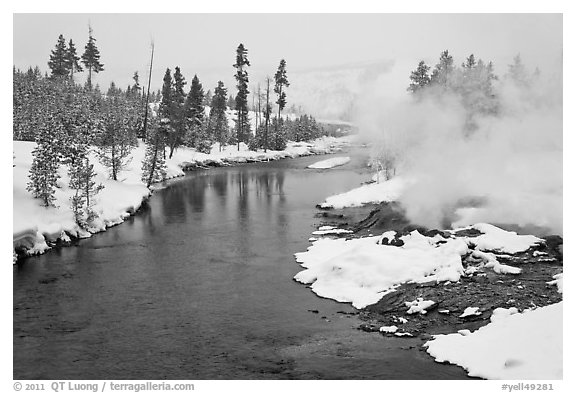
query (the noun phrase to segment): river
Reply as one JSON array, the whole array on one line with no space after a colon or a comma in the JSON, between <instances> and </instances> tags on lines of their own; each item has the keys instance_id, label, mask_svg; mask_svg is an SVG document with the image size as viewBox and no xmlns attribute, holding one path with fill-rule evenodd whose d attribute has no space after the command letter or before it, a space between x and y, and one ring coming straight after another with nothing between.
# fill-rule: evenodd
<instances>
[{"instance_id":1,"label":"river","mask_svg":"<svg viewBox=\"0 0 576 393\"><path fill-rule=\"evenodd\" d=\"M14 267L13 279L14 333L14 379L391 379L466 379L466 373L458 367L439 364L417 347L423 343L420 339L387 337L355 329L360 323L356 316L345 314L354 310L351 306L320 298L291 278L301 269L292 254L307 249L311 232L321 224L315 205L328 196L357 186L370 177L363 167L363 155L354 155L352 163L325 171L305 169L308 164L324 159L318 156L194 172L155 192L148 205L124 223L69 247L58 248L40 256L28 258Z\"/></svg>"}]
</instances>

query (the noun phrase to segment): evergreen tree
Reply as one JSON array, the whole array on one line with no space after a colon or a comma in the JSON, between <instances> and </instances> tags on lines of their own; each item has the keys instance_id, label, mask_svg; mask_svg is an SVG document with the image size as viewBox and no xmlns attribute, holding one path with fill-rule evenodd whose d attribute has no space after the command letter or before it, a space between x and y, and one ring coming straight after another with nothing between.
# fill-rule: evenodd
<instances>
[{"instance_id":1,"label":"evergreen tree","mask_svg":"<svg viewBox=\"0 0 576 393\"><path fill-rule=\"evenodd\" d=\"M97 146L97 155L102 165L110 170L110 178L114 180L118 180L118 175L128 164L131 160L130 154L132 150L137 144L136 135L138 124L134 118L139 116L137 105L133 105L125 98L121 96L107 98L102 107L102 130L96 142Z\"/></svg>"},{"instance_id":2,"label":"evergreen tree","mask_svg":"<svg viewBox=\"0 0 576 393\"><path fill-rule=\"evenodd\" d=\"M100 53L95 43L96 40L93 36L91 27L89 27L89 40L85 47L85 51L81 58L84 65L88 70L89 74L88 75L87 85L90 90L92 87L92 73L98 73L104 70L104 65L100 61Z\"/></svg>"},{"instance_id":3,"label":"evergreen tree","mask_svg":"<svg viewBox=\"0 0 576 393\"><path fill-rule=\"evenodd\" d=\"M139 83L139 76L138 71L135 71L133 75L133 79L134 83L131 87L130 93L129 96L131 98L138 98L141 96L141 92L142 88Z\"/></svg>"},{"instance_id":4,"label":"evergreen tree","mask_svg":"<svg viewBox=\"0 0 576 393\"><path fill-rule=\"evenodd\" d=\"M196 74L191 83L190 90L186 98L185 105L185 114L187 134L186 138L188 146L198 148L202 145L205 145L204 140L208 138L207 122L205 125L204 112L204 94L203 87Z\"/></svg>"},{"instance_id":5,"label":"evergreen tree","mask_svg":"<svg viewBox=\"0 0 576 393\"><path fill-rule=\"evenodd\" d=\"M77 54L75 46L71 38L69 41L66 57L67 63L67 68L70 72L70 77L72 81L75 72L82 72L83 70L79 62L80 58Z\"/></svg>"},{"instance_id":6,"label":"evergreen tree","mask_svg":"<svg viewBox=\"0 0 576 393\"><path fill-rule=\"evenodd\" d=\"M186 82L181 72L179 67L175 67L173 86L173 89L171 93L171 109L170 118L172 127L168 138L169 152L169 158L172 158L174 150L183 143L186 132L186 128L185 107L186 95L184 88Z\"/></svg>"},{"instance_id":7,"label":"evergreen tree","mask_svg":"<svg viewBox=\"0 0 576 393\"><path fill-rule=\"evenodd\" d=\"M64 37L60 33L55 49L51 52L50 59L48 63L49 69L50 67L52 77L62 77L68 75L70 69L68 59L68 52L65 41Z\"/></svg>"},{"instance_id":8,"label":"evergreen tree","mask_svg":"<svg viewBox=\"0 0 576 393\"><path fill-rule=\"evenodd\" d=\"M214 91L214 95L212 98L210 113L207 126L209 135L217 142L219 143L219 149L221 152L223 144L224 146L228 139L228 123L226 115L226 103L227 91L222 81L218 81L218 84Z\"/></svg>"},{"instance_id":9,"label":"evergreen tree","mask_svg":"<svg viewBox=\"0 0 576 393\"><path fill-rule=\"evenodd\" d=\"M419 91L429 85L431 81L431 78L429 74L430 66L426 65L424 61L420 61L416 70L411 72L410 78L411 82L408 88L408 91L415 93Z\"/></svg>"},{"instance_id":10,"label":"evergreen tree","mask_svg":"<svg viewBox=\"0 0 576 393\"><path fill-rule=\"evenodd\" d=\"M58 149L60 131L57 123L50 124L46 123L41 126L39 133L36 139L36 146L32 152L33 160L30 170L29 181L26 188L34 197L42 200L43 206L48 207L55 207L54 203L55 199L55 189L57 186L57 182L60 177L58 171L60 164L60 155Z\"/></svg>"},{"instance_id":11,"label":"evergreen tree","mask_svg":"<svg viewBox=\"0 0 576 393\"><path fill-rule=\"evenodd\" d=\"M84 229L88 229L90 224L99 216L93 209L95 202L94 197L105 187L101 184L97 185L94 179L96 175L93 164L90 163L86 154L69 166L69 187L75 191L74 195L71 199L71 207L73 211L76 223Z\"/></svg>"},{"instance_id":12,"label":"evergreen tree","mask_svg":"<svg viewBox=\"0 0 576 393\"><path fill-rule=\"evenodd\" d=\"M152 183L165 180L166 176L166 166L164 158L165 144L165 136L168 132L163 128L169 126L169 120L166 118L153 118L153 123L150 129L150 134L146 141L146 147L145 156L142 165L142 180L149 188Z\"/></svg>"},{"instance_id":13,"label":"evergreen tree","mask_svg":"<svg viewBox=\"0 0 576 393\"><path fill-rule=\"evenodd\" d=\"M431 78L431 83L439 85L443 87L448 87L450 76L454 70L453 57L449 54L448 50L444 50L441 54L439 61L432 73Z\"/></svg>"},{"instance_id":14,"label":"evergreen tree","mask_svg":"<svg viewBox=\"0 0 576 393\"><path fill-rule=\"evenodd\" d=\"M466 61L462 64L463 68L471 69L475 68L477 64L474 54L471 54L470 56L466 58Z\"/></svg>"},{"instance_id":15,"label":"evergreen tree","mask_svg":"<svg viewBox=\"0 0 576 393\"><path fill-rule=\"evenodd\" d=\"M161 133L161 139L163 143L163 149L169 139L169 137L174 131L172 121L174 112L173 89L173 81L170 68L167 68L163 79L163 84L161 92L159 108L158 109L159 125L157 128L156 133ZM165 159L165 150L162 151L162 155Z\"/></svg>"},{"instance_id":16,"label":"evergreen tree","mask_svg":"<svg viewBox=\"0 0 576 393\"><path fill-rule=\"evenodd\" d=\"M286 149L286 135L285 131L284 122L282 118L278 117L273 119L274 132L270 139L270 149L280 151Z\"/></svg>"},{"instance_id":17,"label":"evergreen tree","mask_svg":"<svg viewBox=\"0 0 576 393\"><path fill-rule=\"evenodd\" d=\"M249 80L246 68L251 65L247 57L247 51L241 42L238 47L236 53L236 62L233 66L237 71L235 75L238 92L235 99L236 104L235 108L237 112L236 129L236 137L238 152L240 149L240 143L243 142L248 143L249 139L251 135L250 126L248 115L248 93L249 95L248 84Z\"/></svg>"},{"instance_id":18,"label":"evergreen tree","mask_svg":"<svg viewBox=\"0 0 576 393\"><path fill-rule=\"evenodd\" d=\"M280 62L278 69L274 76L275 80L274 92L277 94L278 98L276 102L278 106L278 119L282 118L281 117L281 112L284 108L286 104L286 94L284 90L285 87L289 87L289 84L286 73L286 62L283 58ZM281 121L276 122L276 127L281 125ZM277 135L280 131L276 128Z\"/></svg>"},{"instance_id":19,"label":"evergreen tree","mask_svg":"<svg viewBox=\"0 0 576 393\"><path fill-rule=\"evenodd\" d=\"M519 54L514 57L512 64L508 65L508 71L504 78L512 81L515 85L521 87L525 87L529 86L530 82L530 78L527 71L525 66L522 61L520 54Z\"/></svg>"}]
</instances>

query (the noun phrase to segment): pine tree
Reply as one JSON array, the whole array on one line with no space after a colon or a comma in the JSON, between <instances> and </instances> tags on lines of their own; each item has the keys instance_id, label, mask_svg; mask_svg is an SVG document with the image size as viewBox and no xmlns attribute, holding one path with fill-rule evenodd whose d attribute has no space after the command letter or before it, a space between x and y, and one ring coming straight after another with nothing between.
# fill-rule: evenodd
<instances>
[{"instance_id":1,"label":"pine tree","mask_svg":"<svg viewBox=\"0 0 576 393\"><path fill-rule=\"evenodd\" d=\"M136 135L137 129L137 122L133 118L139 116L137 105L133 105L125 98L121 96L108 97L104 103L102 110L102 130L97 140L97 153L100 163L110 171L110 178L117 181L119 173L128 165L131 160L130 154L137 143Z\"/></svg>"},{"instance_id":2,"label":"pine tree","mask_svg":"<svg viewBox=\"0 0 576 393\"><path fill-rule=\"evenodd\" d=\"M420 61L416 70L411 72L410 78L411 82L408 88L408 91L415 93L419 91L429 85L431 81L431 78L429 74L430 66L426 65L424 61Z\"/></svg>"},{"instance_id":3,"label":"pine tree","mask_svg":"<svg viewBox=\"0 0 576 393\"><path fill-rule=\"evenodd\" d=\"M52 77L62 77L68 75L69 71L68 52L65 41L64 37L60 33L55 49L51 52L50 59L48 63L49 69L50 67Z\"/></svg>"},{"instance_id":4,"label":"pine tree","mask_svg":"<svg viewBox=\"0 0 576 393\"><path fill-rule=\"evenodd\" d=\"M476 67L477 63L475 59L475 58L474 54L471 54L470 56L466 58L466 61L462 64L463 68L471 69Z\"/></svg>"},{"instance_id":5,"label":"pine tree","mask_svg":"<svg viewBox=\"0 0 576 393\"><path fill-rule=\"evenodd\" d=\"M90 163L86 154L69 166L69 179L70 177L69 187L75 191L74 196L70 198L72 203L71 207L73 211L76 223L84 229L88 229L90 225L99 215L93 209L95 202L94 197L105 187L101 184L97 185L94 179L96 175L93 164Z\"/></svg>"},{"instance_id":6,"label":"pine tree","mask_svg":"<svg viewBox=\"0 0 576 393\"><path fill-rule=\"evenodd\" d=\"M58 123L51 124L47 123L41 126L36 142L36 146L32 152L33 160L30 170L29 179L26 189L36 198L41 199L44 207L55 207L54 202L56 198L54 195L57 182L60 177L58 171L60 164L60 155L58 151L59 137Z\"/></svg>"},{"instance_id":7,"label":"pine tree","mask_svg":"<svg viewBox=\"0 0 576 393\"><path fill-rule=\"evenodd\" d=\"M527 71L525 66L522 61L520 54L519 54L514 57L512 65L508 65L508 71L504 78L512 81L516 86L523 87L527 87L530 83L530 78Z\"/></svg>"},{"instance_id":8,"label":"pine tree","mask_svg":"<svg viewBox=\"0 0 576 393\"><path fill-rule=\"evenodd\" d=\"M93 28L89 27L89 40L85 47L85 51L82 56L82 62L88 70L89 74L88 75L87 85L90 90L92 87L92 72L98 73L104 70L104 65L100 63L100 53L95 43L96 39L92 36L92 29Z\"/></svg>"},{"instance_id":9,"label":"pine tree","mask_svg":"<svg viewBox=\"0 0 576 393\"><path fill-rule=\"evenodd\" d=\"M134 83L131 87L130 92L130 94L128 94L129 98L134 98L139 99L141 95L141 92L142 88L139 83L139 76L138 71L135 71L133 75L133 79Z\"/></svg>"},{"instance_id":10,"label":"pine tree","mask_svg":"<svg viewBox=\"0 0 576 393\"><path fill-rule=\"evenodd\" d=\"M251 134L248 113L248 93L249 95L248 85L249 81L246 67L250 66L250 63L247 57L248 52L241 42L238 47L236 53L236 62L233 66L237 71L235 75L238 92L235 99L236 103L235 108L237 112L236 128L237 130L236 137L238 152L240 149L240 143L243 142L248 143Z\"/></svg>"},{"instance_id":11,"label":"pine tree","mask_svg":"<svg viewBox=\"0 0 576 393\"><path fill-rule=\"evenodd\" d=\"M144 159L142 165L142 181L149 187L153 183L165 180L166 176L166 166L164 158L165 144L165 136L167 132L164 127L169 126L169 120L166 118L155 118L150 129L150 134L146 141L146 150Z\"/></svg>"},{"instance_id":12,"label":"pine tree","mask_svg":"<svg viewBox=\"0 0 576 393\"><path fill-rule=\"evenodd\" d=\"M207 139L207 124L204 124L204 94L203 87L198 78L197 75L194 75L189 92L186 98L185 105L185 114L187 134L186 138L187 144L191 147L198 148L203 143L203 139Z\"/></svg>"},{"instance_id":13,"label":"pine tree","mask_svg":"<svg viewBox=\"0 0 576 393\"><path fill-rule=\"evenodd\" d=\"M286 138L285 131L284 122L282 118L278 117L273 119L274 132L271 138L270 143L270 149L280 151L286 149Z\"/></svg>"},{"instance_id":14,"label":"pine tree","mask_svg":"<svg viewBox=\"0 0 576 393\"><path fill-rule=\"evenodd\" d=\"M278 106L278 119L282 118L281 117L281 112L284 108L286 104L286 94L284 90L285 87L289 87L289 84L286 73L286 62L283 58L280 62L278 69L274 76L275 80L274 92L277 94L278 98L276 102ZM276 127L278 127L281 125L281 121L276 122ZM277 135L280 131L276 128Z\"/></svg>"},{"instance_id":15,"label":"pine tree","mask_svg":"<svg viewBox=\"0 0 576 393\"><path fill-rule=\"evenodd\" d=\"M186 132L185 109L186 93L184 92L184 88L186 82L181 72L179 67L175 67L174 78L171 100L171 111L170 115L172 128L168 138L169 152L169 158L172 158L174 150L183 143Z\"/></svg>"},{"instance_id":16,"label":"pine tree","mask_svg":"<svg viewBox=\"0 0 576 393\"><path fill-rule=\"evenodd\" d=\"M69 41L66 57L67 63L67 67L70 72L70 77L72 81L75 72L82 72L83 70L79 62L80 58L77 54L75 46L71 38Z\"/></svg>"},{"instance_id":17,"label":"pine tree","mask_svg":"<svg viewBox=\"0 0 576 393\"><path fill-rule=\"evenodd\" d=\"M443 87L448 87L450 76L454 70L453 57L449 54L448 50L444 50L441 54L439 61L432 73L431 78L431 83L439 85Z\"/></svg>"},{"instance_id":18,"label":"pine tree","mask_svg":"<svg viewBox=\"0 0 576 393\"><path fill-rule=\"evenodd\" d=\"M224 146L228 139L228 123L226 115L226 103L227 91L222 81L218 81L218 84L214 91L214 95L212 98L210 113L207 126L209 135L217 142L219 143L219 149L221 152L223 144Z\"/></svg>"}]
</instances>

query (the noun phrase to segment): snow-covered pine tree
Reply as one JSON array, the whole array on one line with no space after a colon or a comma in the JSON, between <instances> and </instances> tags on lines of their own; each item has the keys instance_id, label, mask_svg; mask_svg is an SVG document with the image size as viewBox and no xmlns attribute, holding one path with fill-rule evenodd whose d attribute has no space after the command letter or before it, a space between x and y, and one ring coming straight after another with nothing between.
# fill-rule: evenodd
<instances>
[{"instance_id":1,"label":"snow-covered pine tree","mask_svg":"<svg viewBox=\"0 0 576 393\"><path fill-rule=\"evenodd\" d=\"M208 135L214 140L219 143L219 150L222 151L222 146L226 144L228 140L228 123L226 115L226 102L227 90L222 81L218 81L218 84L214 91L215 93L212 98L211 106L207 129L208 129Z\"/></svg>"},{"instance_id":2,"label":"snow-covered pine tree","mask_svg":"<svg viewBox=\"0 0 576 393\"><path fill-rule=\"evenodd\" d=\"M109 169L111 179L118 180L118 174L131 162L131 153L133 149L137 144L136 134L137 126L134 116L138 116L137 105L131 106L129 100L122 96L110 97L106 99L103 106L102 125L102 130L97 141L97 155L102 165Z\"/></svg>"},{"instance_id":3,"label":"snow-covered pine tree","mask_svg":"<svg viewBox=\"0 0 576 393\"><path fill-rule=\"evenodd\" d=\"M69 187L76 192L71 198L71 208L74 214L76 223L82 228L88 230L91 224L98 216L93 207L95 204L95 196L105 187L101 184L96 185L94 178L96 175L92 164L90 164L87 153L73 162L69 167L68 173L69 177Z\"/></svg>"},{"instance_id":4,"label":"snow-covered pine tree","mask_svg":"<svg viewBox=\"0 0 576 393\"><path fill-rule=\"evenodd\" d=\"M278 151L286 149L286 139L284 123L282 118L275 117L273 120L274 132L270 139L270 149Z\"/></svg>"},{"instance_id":5,"label":"snow-covered pine tree","mask_svg":"<svg viewBox=\"0 0 576 393\"><path fill-rule=\"evenodd\" d=\"M510 80L518 87L524 88L530 85L530 77L522 60L520 54L517 54L513 59L513 63L508 66L508 70L505 76L506 79Z\"/></svg>"},{"instance_id":6,"label":"snow-covered pine tree","mask_svg":"<svg viewBox=\"0 0 576 393\"><path fill-rule=\"evenodd\" d=\"M165 142L166 131L162 128L169 126L169 120L166 118L154 118L153 117L149 135L146 141L146 150L144 159L142 165L142 180L149 188L152 183L162 181L166 178L166 166L164 158Z\"/></svg>"},{"instance_id":7,"label":"snow-covered pine tree","mask_svg":"<svg viewBox=\"0 0 576 393\"><path fill-rule=\"evenodd\" d=\"M208 122L205 121L204 106L203 102L204 98L204 94L203 87L198 78L195 74L189 92L186 98L185 105L186 131L186 135L187 145L198 149L199 146L207 144L202 139L210 139L208 133Z\"/></svg>"},{"instance_id":8,"label":"snow-covered pine tree","mask_svg":"<svg viewBox=\"0 0 576 393\"><path fill-rule=\"evenodd\" d=\"M181 72L179 67L175 67L174 78L172 87L171 102L171 111L170 116L172 128L171 129L172 131L169 135L168 141L169 151L169 158L172 158L175 149L183 143L186 132L185 107L186 95L184 88L187 82Z\"/></svg>"},{"instance_id":9,"label":"snow-covered pine tree","mask_svg":"<svg viewBox=\"0 0 576 393\"><path fill-rule=\"evenodd\" d=\"M241 42L236 51L236 63L232 66L237 69L235 76L238 92L235 99L236 104L235 108L237 112L236 131L236 137L238 152L240 149L240 143L243 142L248 143L251 134L250 125L248 114L248 93L249 95L248 85L249 81L248 74L246 67L251 66L247 56L248 51Z\"/></svg>"},{"instance_id":10,"label":"snow-covered pine tree","mask_svg":"<svg viewBox=\"0 0 576 393\"><path fill-rule=\"evenodd\" d=\"M60 154L57 148L60 142L61 126L57 123L45 123L40 126L36 140L36 146L32 153L33 159L29 174L29 181L26 188L34 197L42 200L43 206L48 207L55 207L55 189L57 186L57 182L60 177L58 171L60 164Z\"/></svg>"},{"instance_id":11,"label":"snow-covered pine tree","mask_svg":"<svg viewBox=\"0 0 576 393\"><path fill-rule=\"evenodd\" d=\"M286 61L282 58L276 73L274 77L275 81L274 91L277 95L277 99L276 103L278 106L278 119L282 118L281 117L281 112L284 108L286 104L286 97L285 88L290 86L286 73ZM276 127L281 127L282 121L280 120L276 122ZM281 131L276 128L275 133L279 134ZM285 140L284 143L285 146Z\"/></svg>"},{"instance_id":12,"label":"snow-covered pine tree","mask_svg":"<svg viewBox=\"0 0 576 393\"><path fill-rule=\"evenodd\" d=\"M407 90L413 93L417 93L430 84L431 80L429 73L430 68L424 61L420 61L416 70L412 71L410 77L411 82Z\"/></svg>"},{"instance_id":13,"label":"snow-covered pine tree","mask_svg":"<svg viewBox=\"0 0 576 393\"><path fill-rule=\"evenodd\" d=\"M89 74L88 75L87 85L90 90L92 87L92 73L98 73L104 70L104 65L100 61L100 53L95 43L96 39L92 36L92 29L89 25L89 38L88 42L85 47L85 50L81 58L83 63L88 70Z\"/></svg>"},{"instance_id":14,"label":"snow-covered pine tree","mask_svg":"<svg viewBox=\"0 0 576 393\"><path fill-rule=\"evenodd\" d=\"M68 48L66 54L67 67L70 73L70 78L73 82L74 72L81 72L84 70L80 64L80 57L77 55L76 48L71 38L69 41Z\"/></svg>"},{"instance_id":15,"label":"snow-covered pine tree","mask_svg":"<svg viewBox=\"0 0 576 393\"><path fill-rule=\"evenodd\" d=\"M441 53L438 64L436 64L431 76L431 83L436 84L445 88L448 87L449 82L451 74L454 70L454 64L453 57L449 53L447 49Z\"/></svg>"},{"instance_id":16,"label":"snow-covered pine tree","mask_svg":"<svg viewBox=\"0 0 576 393\"><path fill-rule=\"evenodd\" d=\"M50 59L48 65L51 71L51 77L62 77L68 75L69 71L69 67L67 57L67 53L68 53L65 40L62 34L60 34L55 49L51 52Z\"/></svg>"}]
</instances>

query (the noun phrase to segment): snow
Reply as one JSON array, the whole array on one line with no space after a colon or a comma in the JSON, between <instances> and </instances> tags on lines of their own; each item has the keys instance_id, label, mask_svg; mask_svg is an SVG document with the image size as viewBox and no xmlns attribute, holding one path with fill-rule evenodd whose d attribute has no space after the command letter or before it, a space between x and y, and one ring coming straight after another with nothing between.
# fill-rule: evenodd
<instances>
[{"instance_id":1,"label":"snow","mask_svg":"<svg viewBox=\"0 0 576 393\"><path fill-rule=\"evenodd\" d=\"M558 273L560 274L557 274L552 277L554 280L547 282L547 284L552 285L557 285L557 289L559 293L563 293L563 273Z\"/></svg>"},{"instance_id":2,"label":"snow","mask_svg":"<svg viewBox=\"0 0 576 393\"><path fill-rule=\"evenodd\" d=\"M500 263L497 259L495 254L476 250L474 250L471 255L475 257L479 258L485 261L484 267L492 268L495 273L502 274L520 274L522 270L519 268ZM479 267L471 267L465 271L467 274L471 274L475 272Z\"/></svg>"},{"instance_id":3,"label":"snow","mask_svg":"<svg viewBox=\"0 0 576 393\"><path fill-rule=\"evenodd\" d=\"M46 208L26 190L29 172L32 162L32 151L35 146L35 142L13 141L14 158L13 179L13 247L26 249L28 254L38 254L44 252L50 248L49 244L59 239L66 240L71 236L83 238L122 222L132 213L139 209L143 201L150 196L150 190L141 182L141 167L145 152L145 145L142 141L131 153L131 159L125 169L120 172L118 181L111 180L107 170L99 162L94 154L90 154L90 162L94 165L96 183L104 184L104 189L97 195L94 210L100 215L88 232L75 224L70 201L73 191L68 188L68 179L66 167L62 166L59 171L61 175L55 194L57 208ZM311 142L289 142L285 151L250 151L245 144L241 144L241 150L237 151L237 146L226 146L220 152L217 143L213 146L211 154L206 154L184 147L177 149L171 158L166 158L167 174L166 179L183 176L187 167L212 165L228 165L251 161L263 161L334 152L349 144L354 136L340 138L324 137ZM153 184L152 190L161 186Z\"/></svg>"},{"instance_id":4,"label":"snow","mask_svg":"<svg viewBox=\"0 0 576 393\"><path fill-rule=\"evenodd\" d=\"M314 235L322 235L337 234L341 234L352 233L352 231L340 228L335 228L333 229L328 229L322 230L320 229L313 232L311 233Z\"/></svg>"},{"instance_id":5,"label":"snow","mask_svg":"<svg viewBox=\"0 0 576 393\"><path fill-rule=\"evenodd\" d=\"M337 166L341 166L346 164L350 161L350 157L337 157L333 158L317 162L308 166L307 168L314 169L329 169Z\"/></svg>"},{"instance_id":6,"label":"snow","mask_svg":"<svg viewBox=\"0 0 576 393\"><path fill-rule=\"evenodd\" d=\"M395 333L398 329L398 327L394 325L390 326L384 326L380 327L379 331L383 333Z\"/></svg>"},{"instance_id":7,"label":"snow","mask_svg":"<svg viewBox=\"0 0 576 393\"><path fill-rule=\"evenodd\" d=\"M296 260L306 269L295 275L294 279L299 282L310 285L311 290L319 296L329 298L341 302L350 302L355 308L361 308L374 303L401 284L408 282L457 282L465 272L462 262L463 256L476 253L487 263L483 266L494 269L497 274L516 273L518 268L498 263L494 255L477 249L491 246L497 250L518 251L540 242L538 238L527 237L508 232L488 224L477 224L477 229L483 231L479 241L478 237L451 237L446 239L438 235L434 237L427 237L416 231L400 237L404 243L401 247L380 244L383 237L390 239L394 238L396 232L390 231L380 236L347 239L322 238L311 244L306 251L295 254Z\"/></svg>"},{"instance_id":8,"label":"snow","mask_svg":"<svg viewBox=\"0 0 576 393\"><path fill-rule=\"evenodd\" d=\"M313 243L306 252L296 253L296 259L306 270L300 272L293 278L302 283L311 284L311 288L317 295L343 302L351 302L354 307L362 308L377 301L401 283L409 281L433 281L458 280L463 272L461 257L468 249L466 242L462 239L454 239L442 245L436 245L431 238L426 238L415 231L401 239L406 243L401 247L379 245L376 236L350 240L340 239L321 239Z\"/></svg>"},{"instance_id":9,"label":"snow","mask_svg":"<svg viewBox=\"0 0 576 393\"><path fill-rule=\"evenodd\" d=\"M515 232L510 231L506 231L493 225L482 223L471 226L471 228L476 229L483 233L482 235L470 239L471 243L476 245L477 249L482 250L493 250L511 254L517 253L525 251L531 247L544 242L544 240L532 235L519 235Z\"/></svg>"},{"instance_id":10,"label":"snow","mask_svg":"<svg viewBox=\"0 0 576 393\"><path fill-rule=\"evenodd\" d=\"M427 312L426 310L430 307L435 304L435 302L430 300L425 300L422 298L417 298L417 299L411 302L405 302L405 305L409 308L406 313L409 314L416 314L414 313L426 314Z\"/></svg>"},{"instance_id":11,"label":"snow","mask_svg":"<svg viewBox=\"0 0 576 393\"><path fill-rule=\"evenodd\" d=\"M347 207L353 207L360 206L371 203L389 202L397 200L408 182L402 178L397 176L390 180L379 183L372 183L363 185L344 193L331 196L327 198L324 202L319 205L323 208L328 208L341 209Z\"/></svg>"},{"instance_id":12,"label":"snow","mask_svg":"<svg viewBox=\"0 0 576 393\"><path fill-rule=\"evenodd\" d=\"M95 179L97 183L102 183L105 187L95 198L96 202L94 209L99 215L89 232L79 227L75 222L71 208L70 199L74 192L68 188L68 179L65 168L61 168L60 172L62 176L58 183L60 187L55 190L55 207L46 208L26 190L28 175L32 161L32 151L36 144L32 142L20 142L14 141L13 146L15 158L13 172L13 237L15 246L23 246L28 249L28 254L40 254L50 248L47 243L55 241L59 238L65 240L70 236L79 237L89 237L92 233L104 230L108 227L120 223L132 212L138 210L144 200L149 196L150 192L138 179L136 182L128 180L124 182L109 180L105 169L91 156L91 160L95 165L96 175Z\"/></svg>"},{"instance_id":13,"label":"snow","mask_svg":"<svg viewBox=\"0 0 576 393\"><path fill-rule=\"evenodd\" d=\"M563 379L562 301L555 304L521 313L514 309L495 309L489 324L470 334L462 335L457 333L445 335L436 335L433 340L426 343L427 352L439 362L449 362L465 368L470 376L492 379L521 380L538 380Z\"/></svg>"},{"instance_id":14,"label":"snow","mask_svg":"<svg viewBox=\"0 0 576 393\"><path fill-rule=\"evenodd\" d=\"M481 312L479 311L479 307L467 307L464 311L459 317L460 318L465 318L469 316L472 316L481 315Z\"/></svg>"}]
</instances>

